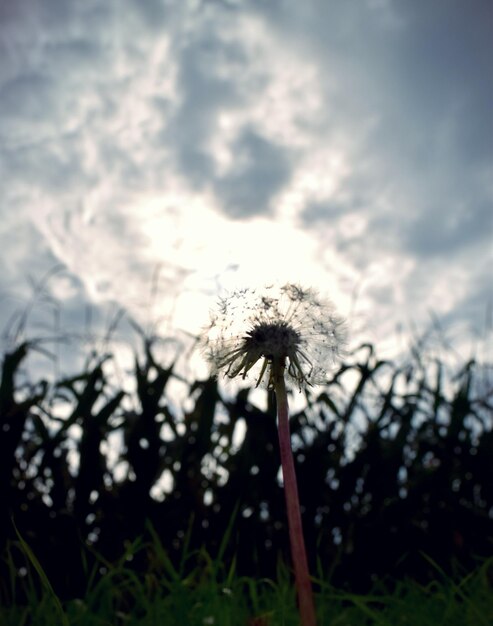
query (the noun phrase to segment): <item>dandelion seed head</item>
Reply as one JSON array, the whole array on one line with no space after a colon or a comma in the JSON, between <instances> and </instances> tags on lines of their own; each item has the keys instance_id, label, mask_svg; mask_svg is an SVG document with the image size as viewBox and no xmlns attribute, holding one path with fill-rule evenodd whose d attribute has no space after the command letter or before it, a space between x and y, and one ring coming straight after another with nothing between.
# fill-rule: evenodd
<instances>
[{"instance_id":1,"label":"dandelion seed head","mask_svg":"<svg viewBox=\"0 0 493 626\"><path fill-rule=\"evenodd\" d=\"M201 342L204 354L211 365L213 374L223 373L229 378L254 376L257 385L267 383L267 387L272 387L272 364L277 361L283 364L287 380L301 387L324 383L327 378L327 371L343 353L346 339L345 323L335 312L331 303L320 298L315 290L290 283L279 286L270 285L262 289L238 289L220 300L217 308L211 315L210 324L205 331Z\"/></svg>"}]
</instances>

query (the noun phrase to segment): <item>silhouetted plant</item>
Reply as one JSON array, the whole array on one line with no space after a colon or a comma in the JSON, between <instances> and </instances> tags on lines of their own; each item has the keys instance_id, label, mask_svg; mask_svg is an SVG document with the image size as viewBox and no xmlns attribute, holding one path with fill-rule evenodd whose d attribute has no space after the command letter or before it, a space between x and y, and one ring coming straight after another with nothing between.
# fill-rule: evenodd
<instances>
[{"instance_id":1,"label":"silhouetted plant","mask_svg":"<svg viewBox=\"0 0 493 626\"><path fill-rule=\"evenodd\" d=\"M272 397L265 409L256 405L248 388L226 396L214 380L189 381L186 409L173 398L169 384L177 378L173 367L163 367L154 356L154 344L150 340L135 363L133 409L129 410L128 395L110 383L106 368L113 357L100 355L80 375L51 383L40 380L28 385L18 383L20 367L35 344L25 342L4 355L0 383L0 459L2 572L0 592L3 603L23 594L21 583L12 589L3 573L26 566L21 551L11 549L18 542L10 517L41 562L55 590L62 597L82 595L89 577L103 575L104 565L119 562L140 535L148 539L151 526L174 567L185 575L194 568L193 556L181 563L184 543L192 556L204 545L212 556L220 553L226 563L236 557L237 573L275 577L279 558L288 559L283 495L278 480L280 461L275 444L275 411ZM372 346L363 346L348 357L319 393L307 392L303 405L292 414L291 425L309 563L336 584L363 592L376 579L413 577L424 582L437 574L424 553L448 573L467 572L491 552L493 537L493 386L483 383L490 366L467 361L452 375L439 359L427 360L425 352L414 353L402 366L378 359ZM127 567L146 573L154 557L150 551L135 551ZM156 484L166 476L163 495L155 495ZM244 429L244 438L236 436L240 424ZM229 542L222 541L229 527Z\"/></svg>"}]
</instances>

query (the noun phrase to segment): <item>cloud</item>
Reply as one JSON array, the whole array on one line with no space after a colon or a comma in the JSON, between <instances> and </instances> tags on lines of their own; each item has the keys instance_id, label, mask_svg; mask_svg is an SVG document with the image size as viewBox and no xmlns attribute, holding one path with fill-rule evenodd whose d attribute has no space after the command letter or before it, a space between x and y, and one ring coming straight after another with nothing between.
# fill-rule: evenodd
<instances>
[{"instance_id":1,"label":"cloud","mask_svg":"<svg viewBox=\"0 0 493 626\"><path fill-rule=\"evenodd\" d=\"M414 253L424 257L435 256L449 257L473 246L485 247L485 251L490 245L493 232L493 216L490 202L478 203L477 200L472 207L466 203L458 203L435 208L431 206L415 219L405 233L405 241L409 249ZM441 201L437 197L436 202Z\"/></svg>"},{"instance_id":2,"label":"cloud","mask_svg":"<svg viewBox=\"0 0 493 626\"><path fill-rule=\"evenodd\" d=\"M0 175L3 182L1 237L8 255L3 283L10 290L31 267L42 273L60 261L81 285L69 299L75 315L76 303L115 301L141 316L154 268L161 266L162 310L170 310L173 297L209 293L227 283L296 276L328 288L348 310L353 293L359 289L356 317L389 338L391 326L410 315L423 322L434 303L450 321L466 318L481 299L481 289L491 235L490 212L493 195L489 174L493 162L491 96L488 81L493 36L489 8L472 10L457 0L425 4L372 0L357 5L346 2L166 2L129 0L119 7L102 1L77 6L54 0L40 2L2 3L0 22L0 52L5 61L0 68ZM447 294L447 281L459 281L461 286L454 295Z\"/></svg>"},{"instance_id":3,"label":"cloud","mask_svg":"<svg viewBox=\"0 0 493 626\"><path fill-rule=\"evenodd\" d=\"M162 135L163 142L171 146L175 155L177 168L192 184L204 186L213 175L215 162L207 147L210 136L217 131L218 117L221 111L235 106L239 101L234 81L230 79L228 68L236 57L241 61L242 56L241 47L238 43L226 40L217 33L219 27L211 25L212 33L203 28L191 35L185 44L180 45L180 38L177 42L178 71L177 88L179 92L179 102Z\"/></svg>"},{"instance_id":4,"label":"cloud","mask_svg":"<svg viewBox=\"0 0 493 626\"><path fill-rule=\"evenodd\" d=\"M232 150L235 155L234 163L227 173L215 183L215 189L227 214L232 217L239 217L261 213L270 213L271 203L276 193L280 191L289 179L291 168L287 151L280 146L268 141L251 130L245 130L232 146Z\"/></svg>"}]
</instances>

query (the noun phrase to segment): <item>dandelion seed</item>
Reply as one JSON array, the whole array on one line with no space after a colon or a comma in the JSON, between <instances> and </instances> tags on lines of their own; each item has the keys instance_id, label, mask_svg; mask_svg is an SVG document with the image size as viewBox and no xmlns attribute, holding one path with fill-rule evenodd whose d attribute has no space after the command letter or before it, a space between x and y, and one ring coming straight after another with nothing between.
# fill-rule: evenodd
<instances>
[{"instance_id":1,"label":"dandelion seed","mask_svg":"<svg viewBox=\"0 0 493 626\"><path fill-rule=\"evenodd\" d=\"M342 352L345 342L345 327L343 321L335 312L331 304L320 299L315 291L288 282L277 290L274 286L267 287L262 291L251 289L238 290L220 300L217 312L213 314L203 342L204 351L216 374L222 371L230 378L241 376L244 380L249 373L254 374L258 385L267 379L268 388L274 388L274 363L282 364L287 379L300 387L322 383L326 380L327 369Z\"/></svg>"}]
</instances>

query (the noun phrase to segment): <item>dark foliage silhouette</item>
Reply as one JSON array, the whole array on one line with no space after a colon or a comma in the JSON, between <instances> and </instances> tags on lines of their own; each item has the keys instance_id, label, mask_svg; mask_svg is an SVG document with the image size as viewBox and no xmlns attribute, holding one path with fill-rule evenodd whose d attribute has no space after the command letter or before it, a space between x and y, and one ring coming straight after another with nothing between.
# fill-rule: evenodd
<instances>
[{"instance_id":1,"label":"dark foliage silhouette","mask_svg":"<svg viewBox=\"0 0 493 626\"><path fill-rule=\"evenodd\" d=\"M130 544L158 537L163 550L180 571L195 567L192 558L183 564L184 549L191 555L202 546L227 562L234 558L239 574L275 577L279 557L287 560L288 542L283 494L278 481L279 461L273 399L269 397L266 411L251 401L249 389L227 398L214 378L190 382L186 410L170 398L169 386L175 375L173 367L165 368L154 358L152 341L145 341L143 356L134 362L135 396L131 411L125 393L110 383L105 368L112 355L96 355L82 374L50 384L42 379L26 386L17 383L17 372L33 345L24 343L4 355L0 385L0 487L3 506L0 511L1 581L7 581L7 560L26 566L11 519L38 557L57 594L64 598L83 595L90 577L104 572L105 565L122 558ZM468 572L493 551L493 445L491 384L479 385L491 370L470 361L452 376L439 360L427 360L424 353L415 352L404 366L377 359L372 345L357 349L319 392L307 392L303 408L292 412L291 424L308 554L312 569L351 591L366 591L377 581L410 577L426 582L436 574L432 561L451 574ZM150 549L139 551L128 565L143 575L152 568L155 557ZM22 601L20 589L1 582L1 602ZM117 461L107 452L109 438L120 434L122 445ZM163 497L153 497L151 491L165 471L167 490ZM244 438L234 438L239 423L244 424Z\"/></svg>"}]
</instances>

